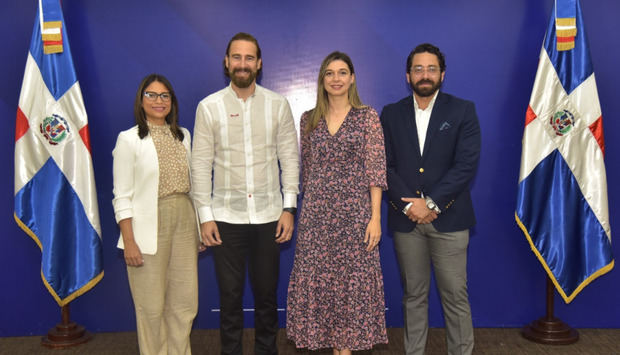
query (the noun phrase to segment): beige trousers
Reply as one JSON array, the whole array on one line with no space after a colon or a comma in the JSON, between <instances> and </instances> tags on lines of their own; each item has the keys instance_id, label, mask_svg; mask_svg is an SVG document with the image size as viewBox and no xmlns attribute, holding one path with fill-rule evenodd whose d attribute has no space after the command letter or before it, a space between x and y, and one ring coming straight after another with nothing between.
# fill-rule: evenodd
<instances>
[{"instance_id":1,"label":"beige trousers","mask_svg":"<svg viewBox=\"0 0 620 355\"><path fill-rule=\"evenodd\" d=\"M198 290L197 267L198 241L194 210L190 198L185 194L175 194L158 199L158 222L157 251L155 255L144 255L144 264L139 267L127 267L130 287L136 311L137 330L140 353L146 355L162 355L191 354L190 335L192 324L197 312L198 304Z\"/></svg>"}]
</instances>

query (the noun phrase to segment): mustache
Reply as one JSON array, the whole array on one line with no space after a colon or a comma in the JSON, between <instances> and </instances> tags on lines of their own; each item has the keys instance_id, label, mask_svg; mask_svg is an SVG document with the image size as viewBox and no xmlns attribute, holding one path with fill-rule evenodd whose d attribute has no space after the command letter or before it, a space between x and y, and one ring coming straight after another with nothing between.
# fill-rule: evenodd
<instances>
[{"instance_id":1,"label":"mustache","mask_svg":"<svg viewBox=\"0 0 620 355\"><path fill-rule=\"evenodd\" d=\"M435 84L432 80L426 79L422 79L420 80L415 84L417 85L421 84L425 84L425 83L433 85Z\"/></svg>"},{"instance_id":2,"label":"mustache","mask_svg":"<svg viewBox=\"0 0 620 355\"><path fill-rule=\"evenodd\" d=\"M251 73L251 70L248 68L237 68L233 70L233 74L239 73L242 72Z\"/></svg>"}]
</instances>

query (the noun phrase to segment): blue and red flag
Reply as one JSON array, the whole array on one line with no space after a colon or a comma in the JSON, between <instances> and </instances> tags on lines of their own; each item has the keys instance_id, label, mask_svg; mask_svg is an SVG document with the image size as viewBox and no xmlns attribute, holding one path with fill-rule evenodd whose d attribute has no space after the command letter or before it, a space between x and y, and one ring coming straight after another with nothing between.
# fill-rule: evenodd
<instances>
[{"instance_id":1,"label":"blue and red flag","mask_svg":"<svg viewBox=\"0 0 620 355\"><path fill-rule=\"evenodd\" d=\"M571 302L582 289L595 279L611 270L614 265L608 209L606 175L604 161L604 145L602 115L579 0L556 0L541 51L535 82L526 115L515 218L536 255L566 303Z\"/></svg>"},{"instance_id":2,"label":"blue and red flag","mask_svg":"<svg viewBox=\"0 0 620 355\"><path fill-rule=\"evenodd\" d=\"M80 88L74 68L69 43L59 0L40 0L36 18L17 110L15 145L15 205L14 216L17 223L39 246L42 253L41 274L44 284L60 306L64 306L99 282L103 276L101 232L90 146L87 117Z\"/></svg>"}]
</instances>

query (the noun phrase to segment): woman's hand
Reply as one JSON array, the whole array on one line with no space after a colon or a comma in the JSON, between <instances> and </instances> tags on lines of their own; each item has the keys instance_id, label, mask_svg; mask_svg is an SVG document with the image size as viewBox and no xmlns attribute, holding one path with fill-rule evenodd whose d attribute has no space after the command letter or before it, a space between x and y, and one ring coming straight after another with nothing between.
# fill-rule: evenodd
<instances>
[{"instance_id":1,"label":"woman's hand","mask_svg":"<svg viewBox=\"0 0 620 355\"><path fill-rule=\"evenodd\" d=\"M119 226L123 240L124 248L124 258L127 265L136 267L143 265L144 261L142 254L139 247L135 241L133 233L132 218L127 218L119 221Z\"/></svg>"},{"instance_id":2,"label":"woman's hand","mask_svg":"<svg viewBox=\"0 0 620 355\"><path fill-rule=\"evenodd\" d=\"M372 217L369 222L365 232L364 243L368 244L367 245L366 250L371 251L379 244L381 237L381 225L379 217Z\"/></svg>"},{"instance_id":3,"label":"woman's hand","mask_svg":"<svg viewBox=\"0 0 620 355\"><path fill-rule=\"evenodd\" d=\"M132 266L136 267L141 266L145 263L144 262L143 256L137 244L132 240L124 243L124 258L128 266Z\"/></svg>"}]
</instances>

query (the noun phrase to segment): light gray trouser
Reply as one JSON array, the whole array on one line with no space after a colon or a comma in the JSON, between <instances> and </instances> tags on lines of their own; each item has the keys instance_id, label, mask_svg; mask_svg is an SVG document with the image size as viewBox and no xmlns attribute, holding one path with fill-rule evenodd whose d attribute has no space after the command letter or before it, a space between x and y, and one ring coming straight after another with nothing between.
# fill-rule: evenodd
<instances>
[{"instance_id":1,"label":"light gray trouser","mask_svg":"<svg viewBox=\"0 0 620 355\"><path fill-rule=\"evenodd\" d=\"M408 233L394 232L394 241L398 259L404 291L403 301L405 332L405 350L407 355L418 354L423 355L426 346L428 329L428 298L430 283L431 261L435 273L435 277L441 300L446 327L446 335L448 354L471 354L473 350L474 340L471 312L468 299L466 267L467 263L467 249L469 241L469 230L446 233L440 233L430 224L425 225L417 225L415 229Z\"/></svg>"}]
</instances>

